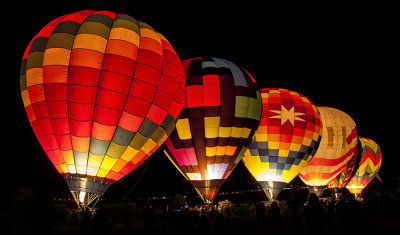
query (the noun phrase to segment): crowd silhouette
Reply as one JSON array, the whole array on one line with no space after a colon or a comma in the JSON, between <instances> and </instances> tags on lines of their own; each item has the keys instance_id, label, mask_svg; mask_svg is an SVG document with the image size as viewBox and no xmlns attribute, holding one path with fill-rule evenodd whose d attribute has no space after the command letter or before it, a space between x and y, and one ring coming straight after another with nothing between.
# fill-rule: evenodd
<instances>
[{"instance_id":1,"label":"crowd silhouette","mask_svg":"<svg viewBox=\"0 0 400 235\"><path fill-rule=\"evenodd\" d=\"M89 208L69 209L62 213L56 212L55 206L51 200L40 201L31 211L33 220L29 223L32 233L40 231L41 234L51 234L52 229L57 223L70 228L74 228L85 234L113 234L118 229L118 234L129 234L133 233L140 234L191 234L195 235L210 234L238 234L246 230L239 230L247 223L254 231L258 231L262 234L274 234L278 235L287 234L306 235L323 234L342 235L369 232L364 230L365 226L360 226L366 217L362 212L361 202L355 198L353 194L336 198L320 198L314 193L306 195L294 191L288 200L280 201L275 200L271 201L245 204L251 206L251 213L238 214L237 210L232 209L233 202L228 206L208 204L200 206L189 207L184 200L177 203L166 202L155 204L151 202L136 203L120 203L118 211L107 203L99 202L94 211Z\"/></svg>"}]
</instances>

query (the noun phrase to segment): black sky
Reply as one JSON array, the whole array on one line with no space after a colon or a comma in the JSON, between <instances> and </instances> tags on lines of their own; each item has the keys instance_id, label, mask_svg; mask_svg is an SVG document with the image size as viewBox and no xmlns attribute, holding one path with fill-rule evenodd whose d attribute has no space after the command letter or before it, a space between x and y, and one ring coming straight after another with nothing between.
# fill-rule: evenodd
<instances>
[{"instance_id":1,"label":"black sky","mask_svg":"<svg viewBox=\"0 0 400 235\"><path fill-rule=\"evenodd\" d=\"M362 5L324 6L284 5L222 4L217 5L204 2L187 5L165 3L150 2L146 4L132 3L100 3L85 5L72 3L67 6L25 4L7 9L3 9L2 62L3 79L2 92L2 140L3 146L1 178L6 182L7 191L17 191L21 188L65 190L67 185L60 186L62 179L51 166L34 135L25 114L19 90L19 68L22 55L31 38L49 21L62 15L85 9L108 10L129 15L148 24L161 33L171 42L181 59L199 56L211 56L227 59L243 67L251 73L258 83L260 88L277 87L286 88L297 91L308 97L318 106L328 106L342 110L348 114L355 120L360 135L374 140L382 147L383 163L379 173L385 182L400 180L400 174L398 170L399 159L397 155L398 111L399 95L397 91L399 75L395 68L398 62L398 39L395 35L399 28L394 23L395 15L389 10L391 6ZM161 151L157 151L143 179L141 190L148 190L143 184L153 184L157 187L166 187L176 191L184 192L188 184L180 179L179 173L164 159ZM138 178L145 167L146 162L126 180L130 186L123 186L124 181L115 186L118 195L123 195ZM246 170L240 169L240 174L246 174ZM237 174L233 180L241 179Z\"/></svg>"}]
</instances>

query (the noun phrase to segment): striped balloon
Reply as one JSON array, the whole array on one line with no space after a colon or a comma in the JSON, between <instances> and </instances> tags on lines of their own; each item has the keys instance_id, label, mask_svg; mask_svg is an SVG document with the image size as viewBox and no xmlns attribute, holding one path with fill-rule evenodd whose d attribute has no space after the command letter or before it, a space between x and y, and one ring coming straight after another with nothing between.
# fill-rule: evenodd
<instances>
[{"instance_id":1,"label":"striped balloon","mask_svg":"<svg viewBox=\"0 0 400 235\"><path fill-rule=\"evenodd\" d=\"M357 135L356 124L350 116L340 110L328 107L318 107L321 117L323 129L322 132L322 137L319 148L311 161L303 168L299 174L299 176L304 183L310 186L325 186L336 177L337 177L346 165L353 157L356 153L357 143Z\"/></svg>"},{"instance_id":2,"label":"striped balloon","mask_svg":"<svg viewBox=\"0 0 400 235\"><path fill-rule=\"evenodd\" d=\"M81 11L57 18L49 23L35 36L26 49L21 66L20 84L22 98L29 121L41 145L56 168L65 178L71 191L76 195L88 194L102 195L112 183L118 180L133 170L159 147L165 140L174 127L182 108L184 95L184 71L180 60L169 42L160 34L148 25L129 16L106 11Z\"/></svg>"},{"instance_id":3,"label":"striped balloon","mask_svg":"<svg viewBox=\"0 0 400 235\"><path fill-rule=\"evenodd\" d=\"M180 117L177 123L176 128L165 142L165 154L177 168L192 184L199 193L205 200L212 201L216 195L219 188L231 173L240 160L258 126L261 114L261 96L254 80L248 72L229 61L224 59L205 57L183 60L186 77L186 100Z\"/></svg>"},{"instance_id":4,"label":"striped balloon","mask_svg":"<svg viewBox=\"0 0 400 235\"><path fill-rule=\"evenodd\" d=\"M363 137L358 137L361 144L361 157L359 165L354 175L348 183L346 187L350 192L356 194L360 194L364 187L369 184L372 179L376 176L381 166L382 162L382 155L380 147L373 140Z\"/></svg>"}]
</instances>

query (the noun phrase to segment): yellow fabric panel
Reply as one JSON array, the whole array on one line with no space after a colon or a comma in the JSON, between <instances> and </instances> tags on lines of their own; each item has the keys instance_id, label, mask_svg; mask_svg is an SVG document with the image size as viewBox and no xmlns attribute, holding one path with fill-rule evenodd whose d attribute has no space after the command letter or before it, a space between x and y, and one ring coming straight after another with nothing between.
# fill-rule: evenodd
<instances>
[{"instance_id":1,"label":"yellow fabric panel","mask_svg":"<svg viewBox=\"0 0 400 235\"><path fill-rule=\"evenodd\" d=\"M242 131L242 135L241 136L242 138L246 138L247 139L248 138L251 131L251 129L247 128L243 128Z\"/></svg>"},{"instance_id":2,"label":"yellow fabric panel","mask_svg":"<svg viewBox=\"0 0 400 235\"><path fill-rule=\"evenodd\" d=\"M231 137L238 138L240 138L242 135L242 128L234 127L232 127Z\"/></svg>"},{"instance_id":3,"label":"yellow fabric panel","mask_svg":"<svg viewBox=\"0 0 400 235\"><path fill-rule=\"evenodd\" d=\"M75 164L74 163L73 151L71 150L60 150L61 153L66 164L71 165Z\"/></svg>"},{"instance_id":4,"label":"yellow fabric panel","mask_svg":"<svg viewBox=\"0 0 400 235\"><path fill-rule=\"evenodd\" d=\"M278 153L280 157L287 157L289 153L289 150L287 150L279 149L279 153Z\"/></svg>"},{"instance_id":5,"label":"yellow fabric panel","mask_svg":"<svg viewBox=\"0 0 400 235\"><path fill-rule=\"evenodd\" d=\"M78 34L75 38L74 43L72 48L75 49L87 49L97 51L101 53L104 53L107 45L107 39L104 38L100 36L93 34L89 34L81 33L83 34Z\"/></svg>"},{"instance_id":6,"label":"yellow fabric panel","mask_svg":"<svg viewBox=\"0 0 400 235\"><path fill-rule=\"evenodd\" d=\"M268 142L268 148L271 149L279 149L279 142Z\"/></svg>"},{"instance_id":7,"label":"yellow fabric panel","mask_svg":"<svg viewBox=\"0 0 400 235\"><path fill-rule=\"evenodd\" d=\"M89 153L88 162L88 166L94 168L99 168L101 164L104 157L104 155L95 155L91 153Z\"/></svg>"},{"instance_id":8,"label":"yellow fabric panel","mask_svg":"<svg viewBox=\"0 0 400 235\"><path fill-rule=\"evenodd\" d=\"M189 120L190 119L186 118L184 119L179 119L176 125L176 129L178 133L180 139L184 140L189 139L193 138L192 137L190 129Z\"/></svg>"},{"instance_id":9,"label":"yellow fabric panel","mask_svg":"<svg viewBox=\"0 0 400 235\"><path fill-rule=\"evenodd\" d=\"M216 147L206 147L206 156L207 156L211 157L216 155Z\"/></svg>"},{"instance_id":10,"label":"yellow fabric panel","mask_svg":"<svg viewBox=\"0 0 400 235\"><path fill-rule=\"evenodd\" d=\"M231 136L232 127L219 127L218 136L219 137L223 137L223 138L225 137L226 138Z\"/></svg>"},{"instance_id":11,"label":"yellow fabric panel","mask_svg":"<svg viewBox=\"0 0 400 235\"><path fill-rule=\"evenodd\" d=\"M63 48L50 48L45 50L43 61L43 66L54 65L62 65L67 66L69 65L71 50Z\"/></svg>"},{"instance_id":12,"label":"yellow fabric panel","mask_svg":"<svg viewBox=\"0 0 400 235\"><path fill-rule=\"evenodd\" d=\"M257 134L256 132L255 137L258 142L264 142L268 141L268 134Z\"/></svg>"},{"instance_id":13,"label":"yellow fabric panel","mask_svg":"<svg viewBox=\"0 0 400 235\"><path fill-rule=\"evenodd\" d=\"M64 173L68 173L68 170L65 164L60 164L59 166L61 169L63 174Z\"/></svg>"},{"instance_id":14,"label":"yellow fabric panel","mask_svg":"<svg viewBox=\"0 0 400 235\"><path fill-rule=\"evenodd\" d=\"M126 28L112 28L110 34L109 38L110 40L114 39L126 41L131 43L139 47L140 37L136 32Z\"/></svg>"},{"instance_id":15,"label":"yellow fabric panel","mask_svg":"<svg viewBox=\"0 0 400 235\"><path fill-rule=\"evenodd\" d=\"M205 137L208 138L217 138L218 136L220 120L220 117L204 117L205 133Z\"/></svg>"},{"instance_id":16,"label":"yellow fabric panel","mask_svg":"<svg viewBox=\"0 0 400 235\"><path fill-rule=\"evenodd\" d=\"M26 70L27 83L27 87L28 87L39 84L43 84L43 68L32 68L28 70Z\"/></svg>"},{"instance_id":17,"label":"yellow fabric panel","mask_svg":"<svg viewBox=\"0 0 400 235\"><path fill-rule=\"evenodd\" d=\"M104 158L100 168L107 171L111 170L112 168L115 164L117 160L117 159L112 158L106 155Z\"/></svg>"},{"instance_id":18,"label":"yellow fabric panel","mask_svg":"<svg viewBox=\"0 0 400 235\"><path fill-rule=\"evenodd\" d=\"M136 154L140 151L133 148L130 146L128 146L125 150L123 154L122 154L120 158L126 161L131 161L131 160Z\"/></svg>"},{"instance_id":19,"label":"yellow fabric panel","mask_svg":"<svg viewBox=\"0 0 400 235\"><path fill-rule=\"evenodd\" d=\"M142 147L141 150L146 154L150 153L156 146L157 148L157 143L153 141L150 137Z\"/></svg>"},{"instance_id":20,"label":"yellow fabric panel","mask_svg":"<svg viewBox=\"0 0 400 235\"><path fill-rule=\"evenodd\" d=\"M225 155L227 146L216 146L216 155Z\"/></svg>"},{"instance_id":21,"label":"yellow fabric panel","mask_svg":"<svg viewBox=\"0 0 400 235\"><path fill-rule=\"evenodd\" d=\"M104 177L108 174L109 170L107 170L99 169L97 173L97 177Z\"/></svg>"},{"instance_id":22,"label":"yellow fabric panel","mask_svg":"<svg viewBox=\"0 0 400 235\"><path fill-rule=\"evenodd\" d=\"M96 176L98 171L98 168L87 167L87 175L92 176Z\"/></svg>"},{"instance_id":23,"label":"yellow fabric panel","mask_svg":"<svg viewBox=\"0 0 400 235\"><path fill-rule=\"evenodd\" d=\"M186 174L190 181L191 180L202 180L201 175L200 173L186 173Z\"/></svg>"},{"instance_id":24,"label":"yellow fabric panel","mask_svg":"<svg viewBox=\"0 0 400 235\"><path fill-rule=\"evenodd\" d=\"M157 143L158 146L161 146L165 141L168 137L168 135L164 133L162 137Z\"/></svg>"},{"instance_id":25,"label":"yellow fabric panel","mask_svg":"<svg viewBox=\"0 0 400 235\"><path fill-rule=\"evenodd\" d=\"M301 144L298 144L292 143L290 147L290 150L295 151L300 151L301 147Z\"/></svg>"}]
</instances>

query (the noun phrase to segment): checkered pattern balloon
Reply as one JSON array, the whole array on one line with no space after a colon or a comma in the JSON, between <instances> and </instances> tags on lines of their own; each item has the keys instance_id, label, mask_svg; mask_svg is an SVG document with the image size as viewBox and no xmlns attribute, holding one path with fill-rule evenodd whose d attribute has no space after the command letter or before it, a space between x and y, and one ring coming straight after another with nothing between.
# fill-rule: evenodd
<instances>
[{"instance_id":1,"label":"checkered pattern balloon","mask_svg":"<svg viewBox=\"0 0 400 235\"><path fill-rule=\"evenodd\" d=\"M41 145L56 168L65 178L71 190L92 193L100 195L104 193L108 186L133 170L160 146L174 127L182 108L184 95L184 71L180 60L169 42L150 26L129 16L106 11L82 11L59 17L47 24L33 39L28 46L23 57L20 80L21 93L26 112L31 125Z\"/></svg>"},{"instance_id":2,"label":"checkered pattern balloon","mask_svg":"<svg viewBox=\"0 0 400 235\"><path fill-rule=\"evenodd\" d=\"M174 130L164 144L166 154L178 169L193 185L205 200L213 200L219 188L238 163L247 147L259 123L261 112L261 96L254 80L248 72L229 61L224 59L205 57L183 60L186 76L186 98L182 113Z\"/></svg>"},{"instance_id":3,"label":"checkered pattern balloon","mask_svg":"<svg viewBox=\"0 0 400 235\"><path fill-rule=\"evenodd\" d=\"M318 149L321 138L321 119L317 108L308 98L294 91L276 88L269 88L267 89L261 89L262 103L262 117L258 128L248 149L245 153L243 159L244 164L258 182L271 181L284 182L289 183L311 159Z\"/></svg>"}]
</instances>

